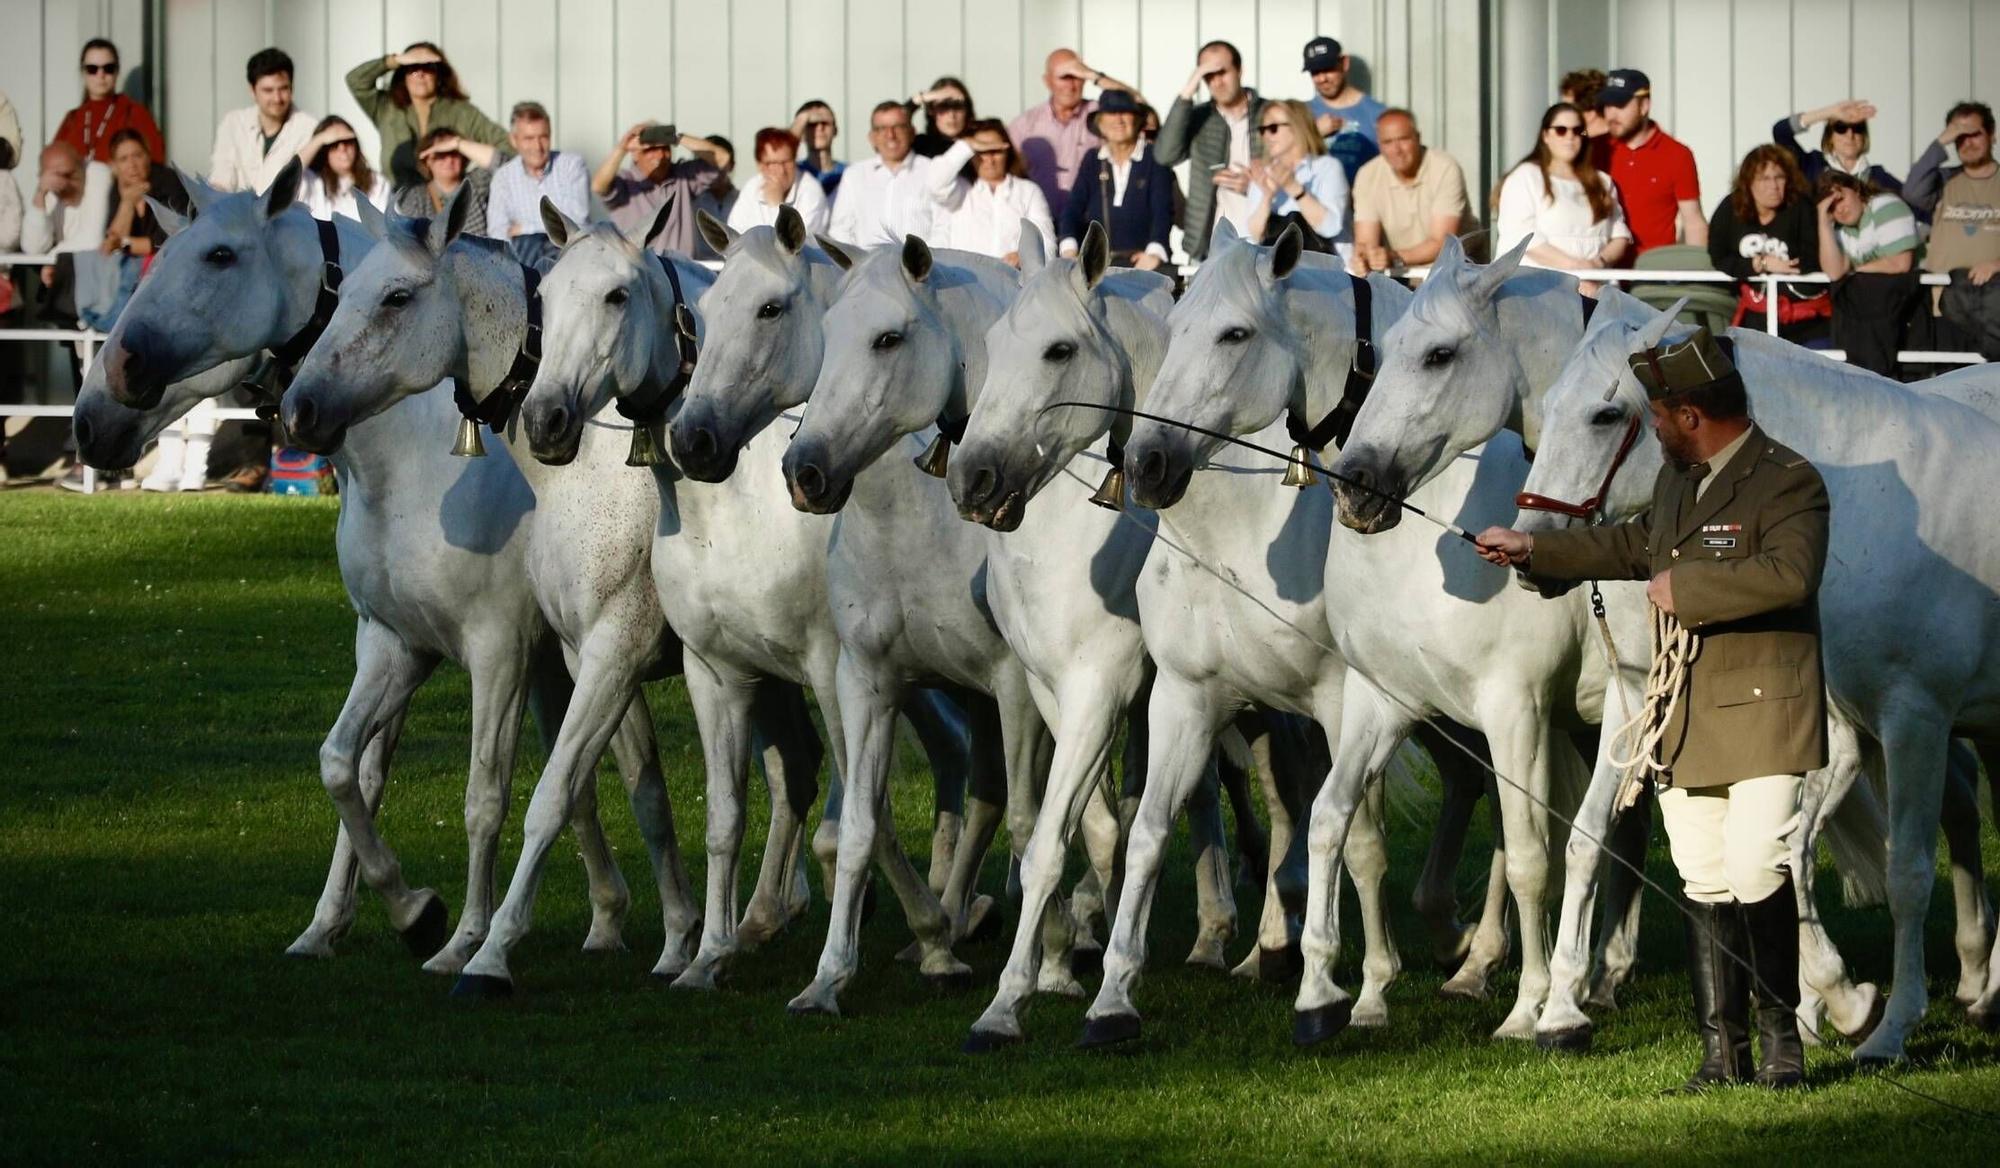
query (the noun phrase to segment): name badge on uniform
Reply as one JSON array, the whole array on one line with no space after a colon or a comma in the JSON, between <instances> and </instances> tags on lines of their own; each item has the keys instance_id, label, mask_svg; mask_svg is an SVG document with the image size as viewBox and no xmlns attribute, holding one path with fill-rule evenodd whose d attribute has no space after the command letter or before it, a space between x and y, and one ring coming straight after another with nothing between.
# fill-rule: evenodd
<instances>
[{"instance_id":1,"label":"name badge on uniform","mask_svg":"<svg viewBox=\"0 0 2000 1168\"><path fill-rule=\"evenodd\" d=\"M1703 525L1700 530L1703 536L1701 546L1705 549L1733 549L1739 545L1736 534L1742 531L1742 525L1738 523L1716 523Z\"/></svg>"},{"instance_id":2,"label":"name badge on uniform","mask_svg":"<svg viewBox=\"0 0 2000 1168\"><path fill-rule=\"evenodd\" d=\"M1736 547L1738 542L1736 536L1705 536L1702 540L1702 547L1706 549L1732 549Z\"/></svg>"}]
</instances>

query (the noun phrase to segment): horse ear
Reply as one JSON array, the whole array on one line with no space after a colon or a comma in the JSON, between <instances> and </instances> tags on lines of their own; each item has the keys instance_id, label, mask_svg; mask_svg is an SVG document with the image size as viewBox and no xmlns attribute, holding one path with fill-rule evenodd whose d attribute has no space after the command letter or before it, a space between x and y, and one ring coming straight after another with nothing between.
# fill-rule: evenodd
<instances>
[{"instance_id":1,"label":"horse ear","mask_svg":"<svg viewBox=\"0 0 2000 1168\"><path fill-rule=\"evenodd\" d=\"M268 220L280 214L294 204L298 196L304 172L303 165L296 154L280 171L260 199L260 205L264 218Z\"/></svg>"},{"instance_id":2,"label":"horse ear","mask_svg":"<svg viewBox=\"0 0 2000 1168\"><path fill-rule=\"evenodd\" d=\"M160 224L170 238L188 226L189 219L158 200L148 195L147 200L154 221Z\"/></svg>"},{"instance_id":3,"label":"horse ear","mask_svg":"<svg viewBox=\"0 0 2000 1168\"><path fill-rule=\"evenodd\" d=\"M785 251L793 255L798 255L805 246L807 235L803 220L794 207L784 203L780 207L773 226L778 241Z\"/></svg>"},{"instance_id":4,"label":"horse ear","mask_svg":"<svg viewBox=\"0 0 2000 1168\"><path fill-rule=\"evenodd\" d=\"M1024 277L1040 270L1046 265L1047 257L1045 242L1040 232L1026 217L1019 220L1020 232L1017 250L1020 262L1019 268Z\"/></svg>"},{"instance_id":5,"label":"horse ear","mask_svg":"<svg viewBox=\"0 0 2000 1168\"><path fill-rule=\"evenodd\" d=\"M572 238L580 233L580 227L572 221L545 195L540 200L540 215L546 231L552 243L559 247L564 247Z\"/></svg>"},{"instance_id":6,"label":"horse ear","mask_svg":"<svg viewBox=\"0 0 2000 1168\"><path fill-rule=\"evenodd\" d=\"M854 262L853 257L841 246L824 235L815 235L815 241L824 254L834 263L844 271L852 269Z\"/></svg>"},{"instance_id":7,"label":"horse ear","mask_svg":"<svg viewBox=\"0 0 2000 1168\"><path fill-rule=\"evenodd\" d=\"M1270 272L1273 280L1284 281L1296 268L1305 247L1299 223L1294 222L1287 225L1273 245L1270 257Z\"/></svg>"},{"instance_id":8,"label":"horse ear","mask_svg":"<svg viewBox=\"0 0 2000 1168\"><path fill-rule=\"evenodd\" d=\"M648 245L665 227L673 209L674 201L670 199L663 202L654 219L641 231L624 232L624 237L636 248L643 251Z\"/></svg>"},{"instance_id":9,"label":"horse ear","mask_svg":"<svg viewBox=\"0 0 2000 1168\"><path fill-rule=\"evenodd\" d=\"M1525 237L1506 253L1485 267L1474 272L1466 288L1467 293L1482 301L1489 301L1504 282L1518 270L1533 239L1531 234Z\"/></svg>"},{"instance_id":10,"label":"horse ear","mask_svg":"<svg viewBox=\"0 0 2000 1168\"><path fill-rule=\"evenodd\" d=\"M1646 325L1639 333L1639 351L1656 347L1662 342L1666 334L1677 320L1681 312L1689 302L1690 298L1684 296Z\"/></svg>"},{"instance_id":11,"label":"horse ear","mask_svg":"<svg viewBox=\"0 0 2000 1168\"><path fill-rule=\"evenodd\" d=\"M387 237L389 230L387 219L381 210L375 206L373 201L364 196L356 198L356 217L370 236L379 242Z\"/></svg>"},{"instance_id":12,"label":"horse ear","mask_svg":"<svg viewBox=\"0 0 2000 1168\"><path fill-rule=\"evenodd\" d=\"M1224 218L1219 218L1212 232L1210 243L1210 253L1214 252L1223 245L1240 241L1241 237L1231 220Z\"/></svg>"},{"instance_id":13,"label":"horse ear","mask_svg":"<svg viewBox=\"0 0 2000 1168\"><path fill-rule=\"evenodd\" d=\"M702 237L717 254L723 254L738 237L739 233L716 219L704 210L697 210L697 228Z\"/></svg>"},{"instance_id":14,"label":"horse ear","mask_svg":"<svg viewBox=\"0 0 2000 1168\"><path fill-rule=\"evenodd\" d=\"M441 215L433 219L425 246L434 256L441 255L451 242L462 234L474 197L468 193L468 184L462 183L447 199Z\"/></svg>"},{"instance_id":15,"label":"horse ear","mask_svg":"<svg viewBox=\"0 0 2000 1168\"><path fill-rule=\"evenodd\" d=\"M1100 221L1091 220L1079 247L1078 264L1086 289L1095 288L1104 276L1110 265L1110 259L1108 239Z\"/></svg>"},{"instance_id":16,"label":"horse ear","mask_svg":"<svg viewBox=\"0 0 2000 1168\"><path fill-rule=\"evenodd\" d=\"M1432 262L1430 276L1425 282L1437 279L1441 275L1454 275L1464 266L1465 256L1462 244L1457 236L1448 234L1442 241L1439 252Z\"/></svg>"},{"instance_id":17,"label":"horse ear","mask_svg":"<svg viewBox=\"0 0 2000 1168\"><path fill-rule=\"evenodd\" d=\"M173 166L174 171L188 195L190 204L197 215L206 211L218 201L224 197L226 193L213 188L201 177L181 170L178 166Z\"/></svg>"},{"instance_id":18,"label":"horse ear","mask_svg":"<svg viewBox=\"0 0 2000 1168\"><path fill-rule=\"evenodd\" d=\"M930 275L933 264L933 255L927 243L921 237L911 234L905 237L901 259L902 269L914 283L924 283Z\"/></svg>"}]
</instances>

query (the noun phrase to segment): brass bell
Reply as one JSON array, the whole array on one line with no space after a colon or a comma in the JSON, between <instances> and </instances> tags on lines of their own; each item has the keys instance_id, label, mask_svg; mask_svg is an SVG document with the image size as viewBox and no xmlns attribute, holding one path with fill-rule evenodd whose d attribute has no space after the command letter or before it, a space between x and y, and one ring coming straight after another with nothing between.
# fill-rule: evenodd
<instances>
[{"instance_id":1,"label":"brass bell","mask_svg":"<svg viewBox=\"0 0 2000 1168\"><path fill-rule=\"evenodd\" d=\"M927 475L941 479L946 478L949 461L949 452L952 444L949 438L940 433L920 456L913 460L914 464Z\"/></svg>"},{"instance_id":2,"label":"brass bell","mask_svg":"<svg viewBox=\"0 0 2000 1168\"><path fill-rule=\"evenodd\" d=\"M451 451L452 456L471 458L479 458L487 456L480 430L480 424L472 418L462 417L457 428L456 439Z\"/></svg>"},{"instance_id":3,"label":"brass bell","mask_svg":"<svg viewBox=\"0 0 2000 1168\"><path fill-rule=\"evenodd\" d=\"M1100 507L1114 511L1122 511L1126 487L1126 478L1122 467L1114 464L1107 471L1100 485L1090 498L1090 502Z\"/></svg>"},{"instance_id":4,"label":"brass bell","mask_svg":"<svg viewBox=\"0 0 2000 1168\"><path fill-rule=\"evenodd\" d=\"M1319 480L1317 475L1308 463L1309 453L1302 445L1295 445L1292 450L1285 474L1282 481L1283 485L1302 489L1316 484Z\"/></svg>"},{"instance_id":5,"label":"brass bell","mask_svg":"<svg viewBox=\"0 0 2000 1168\"><path fill-rule=\"evenodd\" d=\"M634 423L631 443L625 465L635 467L652 467L667 464L667 459L664 453L664 422Z\"/></svg>"}]
</instances>

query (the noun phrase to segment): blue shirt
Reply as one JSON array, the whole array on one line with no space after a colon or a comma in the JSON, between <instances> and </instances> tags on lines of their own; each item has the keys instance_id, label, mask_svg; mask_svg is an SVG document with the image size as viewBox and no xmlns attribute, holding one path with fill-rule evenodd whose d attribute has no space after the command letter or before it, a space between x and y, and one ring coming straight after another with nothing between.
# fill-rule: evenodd
<instances>
[{"instance_id":1,"label":"blue shirt","mask_svg":"<svg viewBox=\"0 0 2000 1168\"><path fill-rule=\"evenodd\" d=\"M1333 107L1315 92L1308 105L1315 118L1328 114L1344 119L1340 133L1326 139L1327 152L1340 162L1348 182L1352 183L1360 167L1379 153L1376 119L1390 107L1365 93L1359 102L1344 108Z\"/></svg>"},{"instance_id":2,"label":"blue shirt","mask_svg":"<svg viewBox=\"0 0 2000 1168\"><path fill-rule=\"evenodd\" d=\"M1327 212L1323 225L1315 229L1326 241L1346 245L1352 241L1352 221L1350 189L1342 168L1332 157L1322 155L1303 157L1295 167L1294 175L1305 189ZM1282 216L1300 210L1298 202L1280 188L1273 203L1272 214ZM1263 200L1263 189L1253 182L1248 195L1253 211Z\"/></svg>"}]
</instances>

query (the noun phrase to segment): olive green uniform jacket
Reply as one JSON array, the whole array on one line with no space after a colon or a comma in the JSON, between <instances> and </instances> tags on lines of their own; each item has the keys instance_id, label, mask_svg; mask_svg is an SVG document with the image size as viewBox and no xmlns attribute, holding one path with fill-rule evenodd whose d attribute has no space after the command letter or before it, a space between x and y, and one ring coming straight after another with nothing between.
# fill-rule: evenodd
<instances>
[{"instance_id":1,"label":"olive green uniform jacket","mask_svg":"<svg viewBox=\"0 0 2000 1168\"><path fill-rule=\"evenodd\" d=\"M415 110L396 105L385 87L377 87L378 80L393 73L384 58L373 58L355 67L346 75L346 83L359 106L377 127L381 140L379 168L396 191L425 181L417 167L416 142L420 137ZM425 129L448 128L463 138L498 148L509 144L508 130L493 121L468 100L441 98L434 103Z\"/></svg>"},{"instance_id":2,"label":"olive green uniform jacket","mask_svg":"<svg viewBox=\"0 0 2000 1168\"><path fill-rule=\"evenodd\" d=\"M1675 787L1712 787L1766 775L1799 774L1826 765L1827 735L1816 597L1827 553L1830 503L1821 475L1808 461L1755 428L1698 501L1696 476L1670 466L1661 470L1649 513L1624 524L1536 533L1528 572L1547 580L1649 579L1671 569L1671 592L1678 621L1700 637L1688 685L1670 721L1660 751Z\"/></svg>"}]
</instances>

